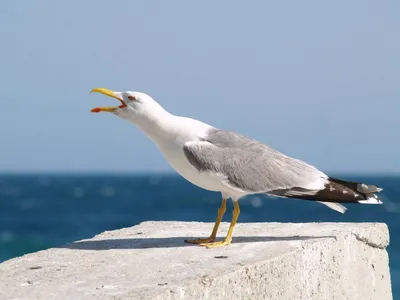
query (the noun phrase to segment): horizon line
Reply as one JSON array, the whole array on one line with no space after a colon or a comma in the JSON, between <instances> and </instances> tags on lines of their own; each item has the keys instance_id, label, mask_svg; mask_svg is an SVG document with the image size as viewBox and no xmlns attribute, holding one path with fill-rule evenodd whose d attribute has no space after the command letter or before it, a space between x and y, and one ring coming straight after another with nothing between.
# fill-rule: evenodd
<instances>
[{"instance_id":1,"label":"horizon line","mask_svg":"<svg viewBox=\"0 0 400 300\"><path fill-rule=\"evenodd\" d=\"M128 176L152 176L156 175L165 176L173 176L182 177L180 174L172 170L154 171L128 171L102 170L94 171L72 170L65 171L61 170L2 170L0 172L0 176L15 175L67 175L80 176L84 175L95 176L113 175L117 176L121 175ZM400 171L328 171L324 174L335 176L337 175L344 176L400 176Z\"/></svg>"}]
</instances>

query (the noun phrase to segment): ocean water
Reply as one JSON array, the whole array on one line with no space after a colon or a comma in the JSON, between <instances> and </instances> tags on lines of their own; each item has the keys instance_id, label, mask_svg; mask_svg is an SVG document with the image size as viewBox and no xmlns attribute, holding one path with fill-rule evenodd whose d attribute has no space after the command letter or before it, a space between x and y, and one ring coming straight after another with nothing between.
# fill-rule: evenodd
<instances>
[{"instance_id":1,"label":"ocean water","mask_svg":"<svg viewBox=\"0 0 400 300\"><path fill-rule=\"evenodd\" d=\"M197 188L180 177L173 175L47 175L0 175L0 262L5 260L31 252L90 237L101 232L134 225L147 220L207 221L214 222L221 199L219 193L210 192ZM318 203L256 195L241 200L241 214L238 222L384 222L388 224L392 239L388 248L390 263L392 286L394 295L400 295L400 238L397 234L400 224L400 176L337 176L349 180L360 180L383 187L382 198L384 205L365 205L349 204L347 212L343 215L332 210ZM230 222L230 213L223 219ZM228 210L233 209L230 201Z\"/></svg>"}]
</instances>

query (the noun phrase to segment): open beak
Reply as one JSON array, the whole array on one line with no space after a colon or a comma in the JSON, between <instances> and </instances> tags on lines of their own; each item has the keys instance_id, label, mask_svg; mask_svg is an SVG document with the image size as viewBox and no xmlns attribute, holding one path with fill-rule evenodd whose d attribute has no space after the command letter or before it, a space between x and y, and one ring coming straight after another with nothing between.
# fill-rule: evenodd
<instances>
[{"instance_id":1,"label":"open beak","mask_svg":"<svg viewBox=\"0 0 400 300\"><path fill-rule=\"evenodd\" d=\"M127 107L126 103L123 101L122 97L118 95L120 93L117 93L111 90L103 88L95 88L93 89L92 89L91 93L93 92L100 93L105 95L116 99L120 101L121 103L121 105L120 106L110 107L97 107L92 109L91 112L96 112L94 113L103 112L113 112L117 110L118 108L122 108Z\"/></svg>"}]
</instances>

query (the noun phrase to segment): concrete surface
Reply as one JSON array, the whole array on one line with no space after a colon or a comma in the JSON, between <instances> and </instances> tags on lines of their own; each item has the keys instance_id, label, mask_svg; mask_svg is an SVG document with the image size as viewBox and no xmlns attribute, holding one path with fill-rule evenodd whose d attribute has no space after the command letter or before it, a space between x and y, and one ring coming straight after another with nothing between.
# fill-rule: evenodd
<instances>
[{"instance_id":1,"label":"concrete surface","mask_svg":"<svg viewBox=\"0 0 400 300\"><path fill-rule=\"evenodd\" d=\"M223 248L209 249L183 243L184 238L207 236L213 227L211 223L159 222L146 222L137 226L103 233L93 238L19 257L0 264L0 299L197 299L343 299L374 299L381 300L392 299L387 248L389 236L386 224L358 223L309 223L305 224L269 223L255 223L237 224L232 245ZM229 224L223 222L220 229L220 237L225 234Z\"/></svg>"}]
</instances>

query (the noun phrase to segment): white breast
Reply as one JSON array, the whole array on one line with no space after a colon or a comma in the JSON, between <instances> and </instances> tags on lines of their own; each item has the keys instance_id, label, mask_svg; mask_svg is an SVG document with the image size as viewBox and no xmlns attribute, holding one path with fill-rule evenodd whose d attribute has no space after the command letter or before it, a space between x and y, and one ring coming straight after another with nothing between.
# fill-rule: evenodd
<instances>
[{"instance_id":1,"label":"white breast","mask_svg":"<svg viewBox=\"0 0 400 300\"><path fill-rule=\"evenodd\" d=\"M192 183L204 189L212 191L223 191L228 188L223 184L224 178L214 173L208 172L204 172L200 173L195 167L193 167L187 159L183 151L182 145L176 143L166 145L158 145L160 150L171 166L174 170L187 180Z\"/></svg>"}]
</instances>

